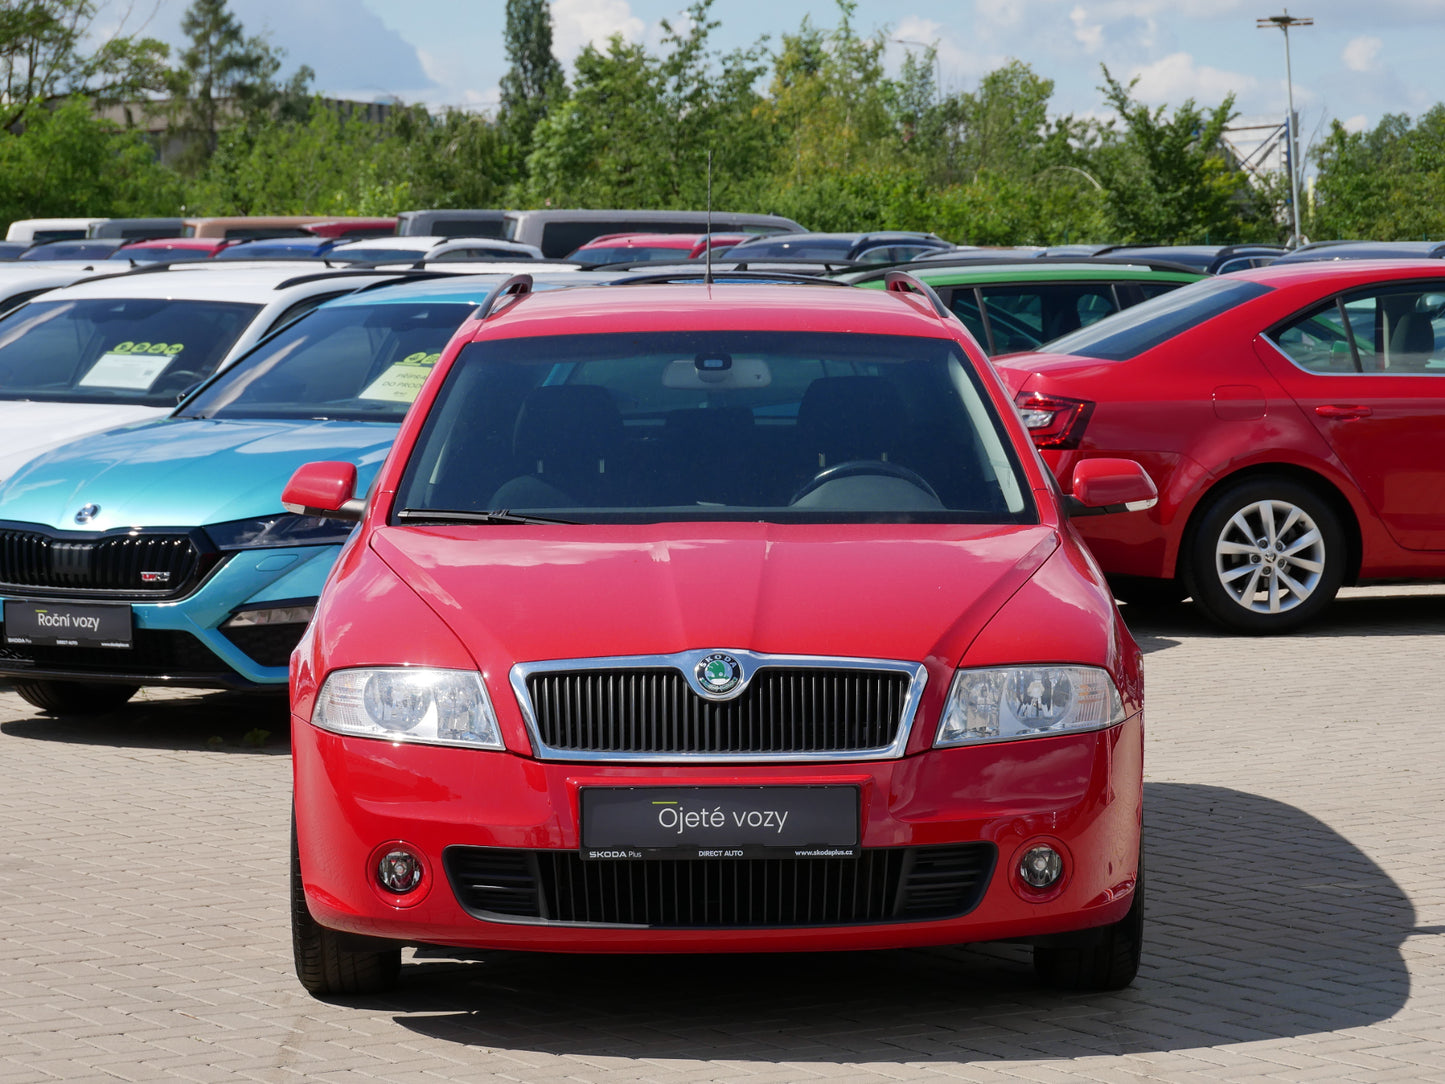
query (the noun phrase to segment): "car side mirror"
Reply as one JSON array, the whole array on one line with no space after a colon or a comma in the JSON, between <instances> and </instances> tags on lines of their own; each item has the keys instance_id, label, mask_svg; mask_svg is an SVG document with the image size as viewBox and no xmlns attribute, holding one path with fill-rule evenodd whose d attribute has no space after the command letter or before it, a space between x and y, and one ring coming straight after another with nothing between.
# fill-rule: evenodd
<instances>
[{"instance_id":1,"label":"car side mirror","mask_svg":"<svg viewBox=\"0 0 1445 1084\"><path fill-rule=\"evenodd\" d=\"M282 505L287 511L299 514L348 521L360 521L366 505L365 500L356 498L357 470L355 463L335 461L306 463L297 469L283 490Z\"/></svg>"},{"instance_id":2,"label":"car side mirror","mask_svg":"<svg viewBox=\"0 0 1445 1084\"><path fill-rule=\"evenodd\" d=\"M1157 487L1140 464L1133 460L1114 458L1085 459L1076 466L1072 481L1072 494L1065 497L1069 516L1099 515L1117 512L1145 510L1154 506L1158 499Z\"/></svg>"}]
</instances>

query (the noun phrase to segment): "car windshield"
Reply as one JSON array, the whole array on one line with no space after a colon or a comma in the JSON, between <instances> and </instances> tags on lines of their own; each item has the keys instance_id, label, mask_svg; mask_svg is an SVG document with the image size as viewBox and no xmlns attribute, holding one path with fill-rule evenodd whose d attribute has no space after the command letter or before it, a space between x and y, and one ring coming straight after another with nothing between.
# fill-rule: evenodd
<instances>
[{"instance_id":1,"label":"car windshield","mask_svg":"<svg viewBox=\"0 0 1445 1084\"><path fill-rule=\"evenodd\" d=\"M1215 317L1240 304L1269 292L1272 288L1259 283L1237 280L1213 278L1193 283L1151 299L1096 323L1046 343L1042 348L1050 352L1109 360L1127 360L1157 346L1183 331Z\"/></svg>"},{"instance_id":2,"label":"car windshield","mask_svg":"<svg viewBox=\"0 0 1445 1084\"><path fill-rule=\"evenodd\" d=\"M398 262L422 260L430 254L431 248L369 247L344 247L331 250L327 255L328 259L347 262Z\"/></svg>"},{"instance_id":3,"label":"car windshield","mask_svg":"<svg viewBox=\"0 0 1445 1084\"><path fill-rule=\"evenodd\" d=\"M143 248L126 246L115 250L107 259L134 261L138 263L192 261L207 259L212 255L212 250L208 248L182 247L157 247Z\"/></svg>"},{"instance_id":4,"label":"car windshield","mask_svg":"<svg viewBox=\"0 0 1445 1084\"><path fill-rule=\"evenodd\" d=\"M430 372L451 335L477 307L468 301L325 306L282 329L185 403L177 416L232 419L295 418L399 422Z\"/></svg>"},{"instance_id":5,"label":"car windshield","mask_svg":"<svg viewBox=\"0 0 1445 1084\"><path fill-rule=\"evenodd\" d=\"M749 243L732 251L729 257L739 259L772 258L783 258L803 260L837 261L846 259L854 243L851 239L781 240Z\"/></svg>"},{"instance_id":6,"label":"car windshield","mask_svg":"<svg viewBox=\"0 0 1445 1084\"><path fill-rule=\"evenodd\" d=\"M568 259L594 265L612 263L639 262L672 262L689 259L691 247L608 246L577 249ZM715 255L727 246L714 246Z\"/></svg>"},{"instance_id":7,"label":"car windshield","mask_svg":"<svg viewBox=\"0 0 1445 1084\"><path fill-rule=\"evenodd\" d=\"M33 301L0 317L0 399L120 403L171 407L179 394L212 374L261 306L231 302L164 299L107 298Z\"/></svg>"},{"instance_id":8,"label":"car windshield","mask_svg":"<svg viewBox=\"0 0 1445 1084\"><path fill-rule=\"evenodd\" d=\"M488 340L466 347L438 395L410 460L396 506L398 521L459 518L500 511L587 522L643 522L726 519L783 522L1034 522L1037 516L1021 480L1019 462L971 363L952 340L819 332L687 331Z\"/></svg>"}]
</instances>

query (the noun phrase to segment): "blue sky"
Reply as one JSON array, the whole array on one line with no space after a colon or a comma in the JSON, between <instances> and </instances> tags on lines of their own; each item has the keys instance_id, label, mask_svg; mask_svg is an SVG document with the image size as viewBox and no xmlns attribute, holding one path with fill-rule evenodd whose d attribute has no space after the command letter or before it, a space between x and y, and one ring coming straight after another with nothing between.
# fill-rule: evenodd
<instances>
[{"instance_id":1,"label":"blue sky","mask_svg":"<svg viewBox=\"0 0 1445 1084\"><path fill-rule=\"evenodd\" d=\"M1234 92L1241 125L1282 119L1286 98L1284 42L1280 31L1257 29L1256 18L1281 13L1284 4L1253 0L858 0L854 22L859 31L909 42L936 43L944 90L973 90L982 75L1014 57L1057 84L1051 108L1058 113L1103 115L1100 64L1123 80L1138 76L1137 96L1150 103L1175 105L1190 97L1208 107ZM286 54L285 73L304 62L317 72L315 88L324 94L369 100L393 95L403 100L484 110L494 106L506 63L502 38L505 0L231 0L230 8L249 33L263 33ZM1387 112L1417 116L1445 98L1445 64L1438 59L1445 36L1445 0L1298 0L1290 14L1313 18L1316 25L1291 32L1295 100L1302 141L1314 142L1334 118L1353 128L1372 126ZM659 20L683 18L686 0L552 0L558 58L568 63L586 41L604 41L612 32L654 46L660 37ZM838 9L833 0L716 0L711 16L722 24L712 39L723 50L794 32L807 15L819 26L836 25ZM117 26L180 43L179 21L190 0L104 0L99 28ZM895 67L910 45L894 43L888 53Z\"/></svg>"}]
</instances>

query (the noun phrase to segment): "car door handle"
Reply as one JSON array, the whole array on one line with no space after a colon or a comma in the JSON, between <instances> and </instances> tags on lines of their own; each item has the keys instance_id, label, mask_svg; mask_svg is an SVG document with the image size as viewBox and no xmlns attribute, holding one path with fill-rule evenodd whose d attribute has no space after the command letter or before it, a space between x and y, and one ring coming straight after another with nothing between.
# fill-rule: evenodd
<instances>
[{"instance_id":1,"label":"car door handle","mask_svg":"<svg viewBox=\"0 0 1445 1084\"><path fill-rule=\"evenodd\" d=\"M1335 419L1355 419L1371 416L1372 412L1370 407L1363 405L1317 405L1314 412L1322 418Z\"/></svg>"}]
</instances>

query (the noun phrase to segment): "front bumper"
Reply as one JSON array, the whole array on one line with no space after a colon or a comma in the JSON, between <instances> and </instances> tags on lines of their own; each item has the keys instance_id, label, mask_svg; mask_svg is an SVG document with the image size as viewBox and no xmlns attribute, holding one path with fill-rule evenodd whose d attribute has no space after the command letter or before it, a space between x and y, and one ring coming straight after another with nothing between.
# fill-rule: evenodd
<instances>
[{"instance_id":1,"label":"front bumper","mask_svg":"<svg viewBox=\"0 0 1445 1084\"><path fill-rule=\"evenodd\" d=\"M1142 718L1137 715L1108 730L925 753L896 760L822 765L587 765L539 761L498 753L339 737L293 716L296 824L306 903L318 923L334 930L397 941L481 949L600 952L790 951L909 947L1044 936L1109 924L1124 917L1132 898L1138 862L1142 787ZM637 869L658 860L580 860L579 790L599 786L810 786L830 784L859 787L862 855L857 859L694 859L690 870ZM965 851L980 882L957 914L884 902L882 909L833 905L885 867L897 867L900 902L938 865ZM372 876L377 856L398 841L420 856L426 867L420 886L403 897L387 893ZM1027 888L1016 875L1023 851L1042 841L1064 854L1065 874L1045 892ZM500 877L553 902L500 914L467 887ZM821 901L761 909L711 905L719 895L749 893ZM617 907L601 897L630 891L658 898ZM701 901L694 908L660 899L681 891ZM475 859L470 882L459 880L459 863ZM556 911L558 893L583 897Z\"/></svg>"},{"instance_id":2,"label":"front bumper","mask_svg":"<svg viewBox=\"0 0 1445 1084\"><path fill-rule=\"evenodd\" d=\"M41 647L5 643L0 623L0 676L22 679L101 681L149 685L244 689L271 688L281 692L288 677L288 654L304 630L304 625L274 626L249 635L223 632L223 624L239 609L264 607L268 603L315 601L340 550L340 545L245 550L233 554L185 598L167 602L129 602L133 621L133 645L130 649ZM63 599L40 592L4 596L13 599L74 602L81 605L110 603L106 598L69 596Z\"/></svg>"}]
</instances>

